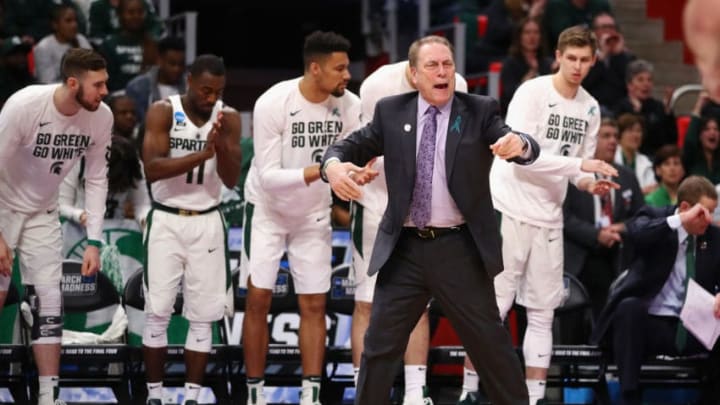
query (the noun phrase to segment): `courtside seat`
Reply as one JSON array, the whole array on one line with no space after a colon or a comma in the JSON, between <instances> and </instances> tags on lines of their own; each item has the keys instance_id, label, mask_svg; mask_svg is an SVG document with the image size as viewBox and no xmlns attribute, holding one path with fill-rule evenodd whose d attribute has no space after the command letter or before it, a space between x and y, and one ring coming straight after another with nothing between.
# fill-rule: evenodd
<instances>
[{"instance_id":1,"label":"courtside seat","mask_svg":"<svg viewBox=\"0 0 720 405\"><path fill-rule=\"evenodd\" d=\"M131 371L133 404L144 404L147 393L142 350L142 332L144 325L144 312L143 269L139 269L127 281L123 295L123 303L128 315L128 344L132 361ZM179 291L174 304L174 310L168 329L168 342L164 386L169 387L183 387L185 381L184 346L189 323L182 315L183 301L182 295ZM230 403L230 394L228 388L230 363L226 335L221 319L213 323L212 334L213 345L209 356L203 385L212 389L218 403Z\"/></svg>"},{"instance_id":2,"label":"courtside seat","mask_svg":"<svg viewBox=\"0 0 720 405\"><path fill-rule=\"evenodd\" d=\"M63 341L61 348L60 387L111 387L118 404L126 404L130 402L129 377L129 352L126 344L127 326L127 318L121 305L121 298L110 279L103 272L98 272L94 278L86 279L81 276L81 262L67 259L63 264L61 286L63 297L64 324Z\"/></svg>"},{"instance_id":3,"label":"courtside seat","mask_svg":"<svg viewBox=\"0 0 720 405\"><path fill-rule=\"evenodd\" d=\"M28 355L29 351L24 334L20 327L20 313L19 309L20 305L20 294L14 283L11 283L7 295L3 310L4 319L7 319L9 323L2 326L4 328L16 330L17 338L11 339L6 343L0 343L0 387L6 387L12 396L15 403L28 403L28 374L30 362Z\"/></svg>"}]
</instances>

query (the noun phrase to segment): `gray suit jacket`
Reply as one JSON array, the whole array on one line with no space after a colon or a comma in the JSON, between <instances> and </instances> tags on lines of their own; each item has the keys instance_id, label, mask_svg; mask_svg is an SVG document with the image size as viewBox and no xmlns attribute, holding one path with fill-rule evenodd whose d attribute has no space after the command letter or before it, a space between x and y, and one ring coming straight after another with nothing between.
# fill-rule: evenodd
<instances>
[{"instance_id":1,"label":"gray suit jacket","mask_svg":"<svg viewBox=\"0 0 720 405\"><path fill-rule=\"evenodd\" d=\"M486 270L492 278L503 269L499 231L490 194L489 173L493 158L489 146L510 131L499 116L499 105L493 98L456 92L453 99L447 137L445 162L449 192L466 221ZM382 98L377 104L372 122L329 147L322 161L334 157L362 166L375 156L384 155L388 194L388 205L380 224L368 271L370 275L375 274L388 260L399 238L409 210L416 174L416 131L418 92ZM539 154L539 146L530 136L524 136L530 142L531 156L528 160L515 157L514 162L523 164L533 162Z\"/></svg>"}]
</instances>

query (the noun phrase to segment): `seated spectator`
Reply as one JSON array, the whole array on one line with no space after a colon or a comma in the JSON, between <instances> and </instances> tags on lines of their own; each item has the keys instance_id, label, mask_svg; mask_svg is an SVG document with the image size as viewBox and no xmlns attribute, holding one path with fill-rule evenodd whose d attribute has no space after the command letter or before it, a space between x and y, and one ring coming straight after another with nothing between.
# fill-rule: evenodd
<instances>
[{"instance_id":1,"label":"seated spectator","mask_svg":"<svg viewBox=\"0 0 720 405\"><path fill-rule=\"evenodd\" d=\"M720 184L720 148L718 148L720 140L720 119L715 115L701 115L700 112L706 109L709 99L708 93L704 90L700 94L692 112L690 123L687 130L683 146L683 162L689 174L705 176L714 184Z\"/></svg>"},{"instance_id":2,"label":"seated spectator","mask_svg":"<svg viewBox=\"0 0 720 405\"><path fill-rule=\"evenodd\" d=\"M646 61L640 59L629 62L626 74L627 90L627 97L621 100L615 107L614 111L617 117L625 113L632 113L644 117L644 139L641 148L641 152L652 157L657 149L664 144L677 144L677 128L674 114L670 108L670 100L672 93L672 89L666 89L663 102L652 97L653 91L653 65Z\"/></svg>"},{"instance_id":3,"label":"seated spectator","mask_svg":"<svg viewBox=\"0 0 720 405\"><path fill-rule=\"evenodd\" d=\"M136 107L132 98L124 94L112 95L107 103L113 113L114 120L113 127L113 135L120 136L135 142L138 134L138 121L136 113Z\"/></svg>"},{"instance_id":4,"label":"seated spectator","mask_svg":"<svg viewBox=\"0 0 720 405\"><path fill-rule=\"evenodd\" d=\"M0 108L12 94L28 85L36 83L35 79L29 71L27 61L27 55L31 48L30 44L16 36L0 40Z\"/></svg>"},{"instance_id":5,"label":"seated spectator","mask_svg":"<svg viewBox=\"0 0 720 405\"><path fill-rule=\"evenodd\" d=\"M637 57L626 48L624 37L619 30L614 17L610 13L602 11L593 18L592 26L598 42L598 58L583 82L583 87L597 99L604 111L610 112L614 106L627 96L627 89L625 76L628 64Z\"/></svg>"},{"instance_id":6,"label":"seated spectator","mask_svg":"<svg viewBox=\"0 0 720 405\"><path fill-rule=\"evenodd\" d=\"M553 59L547 56L542 41L539 20L527 18L518 25L509 55L503 62L501 73L501 110L504 114L513 95L521 83L538 76L552 73Z\"/></svg>"},{"instance_id":7,"label":"seated spectator","mask_svg":"<svg viewBox=\"0 0 720 405\"><path fill-rule=\"evenodd\" d=\"M648 205L656 207L664 207L677 204L677 194L679 185L685 175L685 171L681 159L682 153L678 147L674 145L665 145L658 150L655 156L653 165L655 173L659 186L656 190L650 193L645 196L645 201Z\"/></svg>"},{"instance_id":8,"label":"seated spectator","mask_svg":"<svg viewBox=\"0 0 720 405\"><path fill-rule=\"evenodd\" d=\"M119 8L120 0L95 0L90 4L89 19L89 38L96 46L100 45L107 36L118 33L121 29L118 6ZM162 22L159 18L151 0L143 0L142 4L144 11L143 21L142 23L144 29L155 41L165 35L165 28Z\"/></svg>"},{"instance_id":9,"label":"seated spectator","mask_svg":"<svg viewBox=\"0 0 720 405\"><path fill-rule=\"evenodd\" d=\"M35 68L35 75L39 83L53 83L61 81L60 67L62 58L66 51L71 48L78 48L93 49L89 42L82 34L78 33L78 25L77 14L74 7L68 4L62 4L53 8L51 16L51 24L53 33L44 37L33 49Z\"/></svg>"},{"instance_id":10,"label":"seated spectator","mask_svg":"<svg viewBox=\"0 0 720 405\"><path fill-rule=\"evenodd\" d=\"M77 16L82 16L82 12L73 0L4 0L2 3L2 36L18 36L25 42L34 45L47 35L51 34L51 16L53 8L57 5L69 5L75 10ZM84 18L78 18L78 26L79 32L86 33L86 26L84 22Z\"/></svg>"},{"instance_id":11,"label":"seated spectator","mask_svg":"<svg viewBox=\"0 0 720 405\"><path fill-rule=\"evenodd\" d=\"M109 78L108 83L108 89L112 92L124 89L128 82L155 63L157 55L156 43L145 29L143 23L145 16L144 0L119 0L118 11L118 17L120 25L119 31L106 37L99 50L107 60Z\"/></svg>"},{"instance_id":12,"label":"seated spectator","mask_svg":"<svg viewBox=\"0 0 720 405\"><path fill-rule=\"evenodd\" d=\"M640 150L644 141L643 130L643 118L634 114L623 114L617 120L619 131L620 148L617 149L615 156L615 163L625 166L635 174L644 195L654 191L657 186L651 160L644 154Z\"/></svg>"},{"instance_id":13,"label":"seated spectator","mask_svg":"<svg viewBox=\"0 0 720 405\"><path fill-rule=\"evenodd\" d=\"M146 215L150 208L150 200L143 174L143 170L134 145L131 140L118 136L113 136L108 164L108 191L106 205L105 219L115 219L134 218L143 227ZM64 179L59 190L59 197L58 201L60 216L85 227L86 213L84 209L84 183L83 163L75 165Z\"/></svg>"},{"instance_id":14,"label":"seated spectator","mask_svg":"<svg viewBox=\"0 0 720 405\"><path fill-rule=\"evenodd\" d=\"M171 95L184 93L186 86L185 68L186 64L185 57L185 44L182 39L174 37L166 37L158 41L157 48L158 52L157 63L146 72L130 80L125 89L126 94L134 99L138 121L143 124L146 111L153 102L166 98Z\"/></svg>"},{"instance_id":15,"label":"seated spectator","mask_svg":"<svg viewBox=\"0 0 720 405\"><path fill-rule=\"evenodd\" d=\"M524 18L533 18L539 20L542 15L545 6L546 0L492 0L483 13L487 16L487 27L485 36L478 41L473 49L469 51L466 57L467 72L486 72L490 63L503 60L508 54L516 28Z\"/></svg>"},{"instance_id":16,"label":"seated spectator","mask_svg":"<svg viewBox=\"0 0 720 405\"><path fill-rule=\"evenodd\" d=\"M559 35L566 28L577 25L582 25L586 27L590 27L592 22L592 17L602 12L612 12L608 0L548 0L543 19L545 36L548 41L549 49L554 49Z\"/></svg>"},{"instance_id":17,"label":"seated spectator","mask_svg":"<svg viewBox=\"0 0 720 405\"><path fill-rule=\"evenodd\" d=\"M617 124L613 119L604 118L598 131L595 158L611 163L618 171L618 177L611 179L621 186L606 196L599 196L580 191L574 186L570 184L564 204L564 264L565 272L577 276L586 288L589 294L594 315L598 316L607 300L609 286L628 262L631 254L631 246L624 241L625 226L624 222L634 216L644 204L641 190L634 173L624 167L613 162L618 145L619 134ZM586 339L574 343L587 343Z\"/></svg>"},{"instance_id":18,"label":"seated spectator","mask_svg":"<svg viewBox=\"0 0 720 405\"><path fill-rule=\"evenodd\" d=\"M684 304L688 282L691 278L714 296L714 305L707 309L720 319L720 296L716 289L720 282L720 229L710 223L718 202L718 195L713 185L705 177L691 176L682 182L678 191L678 205L663 208L645 207L631 220L626 223L626 239L632 242L636 252L627 274L614 288L593 332L592 343L607 343L617 365L621 392L621 405L641 405L642 394L639 379L641 365L649 356L663 354L672 356L710 353L700 396L700 404L720 404L719 388L720 344L716 343L711 352L683 327L679 315Z\"/></svg>"}]
</instances>

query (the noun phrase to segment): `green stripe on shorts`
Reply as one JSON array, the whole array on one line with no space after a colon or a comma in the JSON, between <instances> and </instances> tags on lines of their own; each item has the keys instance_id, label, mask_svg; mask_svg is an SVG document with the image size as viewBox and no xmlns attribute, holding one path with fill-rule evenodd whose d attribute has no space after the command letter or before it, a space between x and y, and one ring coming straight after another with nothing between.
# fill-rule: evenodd
<instances>
[{"instance_id":1,"label":"green stripe on shorts","mask_svg":"<svg viewBox=\"0 0 720 405\"><path fill-rule=\"evenodd\" d=\"M364 207L360 204L353 201L351 204L351 232L353 244L360 257L363 257L363 219Z\"/></svg>"},{"instance_id":2,"label":"green stripe on shorts","mask_svg":"<svg viewBox=\"0 0 720 405\"><path fill-rule=\"evenodd\" d=\"M250 243L251 235L252 219L254 211L254 204L247 202L245 205L245 214L243 222L243 248L248 259L250 258Z\"/></svg>"}]
</instances>

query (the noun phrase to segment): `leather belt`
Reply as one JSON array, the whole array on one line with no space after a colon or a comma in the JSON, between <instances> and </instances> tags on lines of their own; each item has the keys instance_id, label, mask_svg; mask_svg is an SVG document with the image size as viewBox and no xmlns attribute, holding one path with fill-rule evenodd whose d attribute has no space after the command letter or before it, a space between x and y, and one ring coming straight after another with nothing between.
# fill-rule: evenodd
<instances>
[{"instance_id":1,"label":"leather belt","mask_svg":"<svg viewBox=\"0 0 720 405\"><path fill-rule=\"evenodd\" d=\"M427 227L423 228L409 227L404 227L403 230L410 233L410 234L422 239L434 239L450 234L459 232L466 228L465 224L452 227Z\"/></svg>"},{"instance_id":2,"label":"leather belt","mask_svg":"<svg viewBox=\"0 0 720 405\"><path fill-rule=\"evenodd\" d=\"M190 210L172 207L167 206L157 202L152 202L152 207L161 211L162 211L182 216L193 216L202 215L217 210L218 206L214 206L204 210Z\"/></svg>"}]
</instances>

